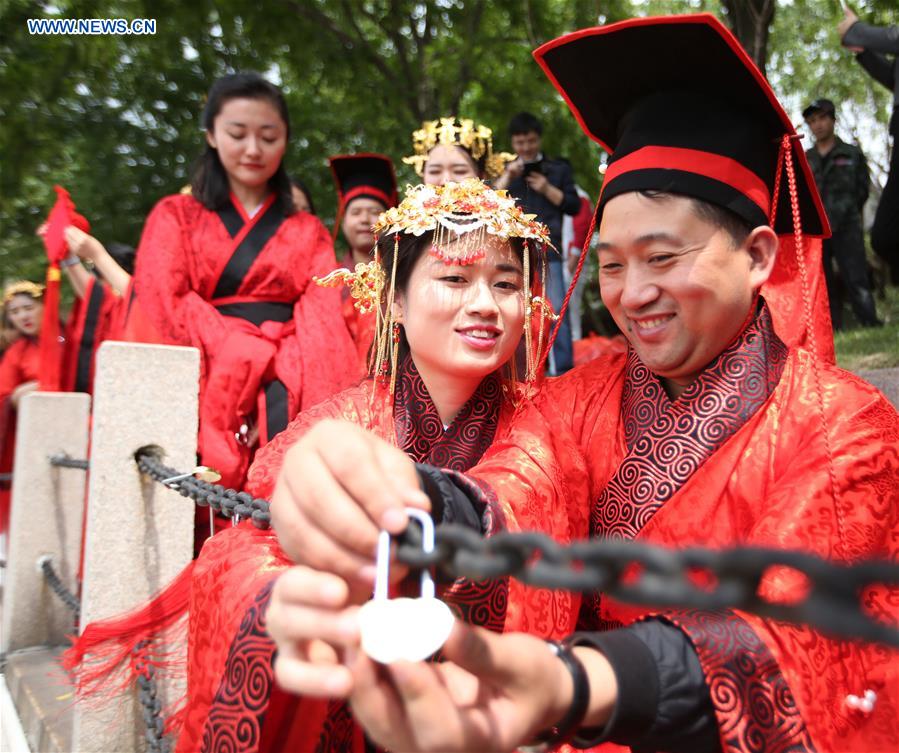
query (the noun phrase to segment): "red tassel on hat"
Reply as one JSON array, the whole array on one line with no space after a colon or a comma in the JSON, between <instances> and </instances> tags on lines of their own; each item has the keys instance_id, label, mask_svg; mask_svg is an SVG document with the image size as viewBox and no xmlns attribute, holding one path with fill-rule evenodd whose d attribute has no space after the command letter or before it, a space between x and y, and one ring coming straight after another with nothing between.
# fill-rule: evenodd
<instances>
[{"instance_id":1,"label":"red tassel on hat","mask_svg":"<svg viewBox=\"0 0 899 753\"><path fill-rule=\"evenodd\" d=\"M53 187L57 194L57 199L48 216L44 240L48 261L44 299L44 308L39 340L40 363L39 368L39 390L44 391L56 391L60 390L62 348L60 341L60 321L59 317L60 283L61 274L59 265L69 251L63 234L67 226L73 225L87 233L91 228L86 219L75 211L75 206L66 190L58 185Z\"/></svg>"}]
</instances>

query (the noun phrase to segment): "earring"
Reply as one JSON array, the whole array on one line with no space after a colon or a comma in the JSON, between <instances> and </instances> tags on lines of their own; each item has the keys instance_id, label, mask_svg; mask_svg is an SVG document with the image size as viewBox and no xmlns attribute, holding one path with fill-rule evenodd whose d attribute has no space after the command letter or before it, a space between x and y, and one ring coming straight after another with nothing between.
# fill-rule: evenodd
<instances>
[{"instance_id":1,"label":"earring","mask_svg":"<svg viewBox=\"0 0 899 753\"><path fill-rule=\"evenodd\" d=\"M390 393L391 395L395 394L395 386L398 367L398 356L400 337L400 327L399 323L394 321L391 334L392 344L391 360Z\"/></svg>"}]
</instances>

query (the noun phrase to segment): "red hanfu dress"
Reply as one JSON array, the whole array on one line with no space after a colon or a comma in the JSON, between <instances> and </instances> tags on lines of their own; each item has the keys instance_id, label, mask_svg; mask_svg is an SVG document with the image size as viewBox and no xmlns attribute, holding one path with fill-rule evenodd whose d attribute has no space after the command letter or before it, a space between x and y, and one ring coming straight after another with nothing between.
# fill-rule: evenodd
<instances>
[{"instance_id":1,"label":"red hanfu dress","mask_svg":"<svg viewBox=\"0 0 899 753\"><path fill-rule=\"evenodd\" d=\"M280 691L272 682L273 643L265 632L265 612L274 578L291 564L279 547L274 532L243 524L208 541L194 567L190 614L188 701L177 746L178 751L238 749L245 751L362 751L363 737L344 703L303 699ZM392 410L382 410L385 397L380 388L372 403L372 381L346 391L301 416L259 454L249 474L248 488L255 496L270 496L287 450L318 420L334 417L360 424L403 449L415 460L461 472L472 466L489 446L507 443L516 410L502 395L500 380L494 375L485 380L449 428L445 429L411 360L399 377ZM497 630L504 629L510 584L507 580L478 583L461 579L442 595L462 619ZM488 530L515 528L516 521L502 521L502 512L488 503L480 510ZM570 595L560 602L568 613L577 607ZM534 464L540 468L541 449L535 446ZM559 528L568 518L562 511L555 518ZM534 513L545 517L550 511L534 508Z\"/></svg>"},{"instance_id":2,"label":"red hanfu dress","mask_svg":"<svg viewBox=\"0 0 899 753\"><path fill-rule=\"evenodd\" d=\"M141 310L166 343L196 346L202 353L199 450L202 462L222 472L222 484L240 488L252 454L236 435L249 417L258 417L260 446L284 428L293 416L355 382L360 376L353 344L342 317L338 291L314 285L312 276L323 276L336 266L329 234L315 216L300 212L286 217L272 194L251 218L235 198L217 212L207 209L191 195L174 195L161 200L148 217L138 252L134 285Z\"/></svg>"},{"instance_id":3,"label":"red hanfu dress","mask_svg":"<svg viewBox=\"0 0 899 753\"><path fill-rule=\"evenodd\" d=\"M536 503L588 509L590 535L640 540L673 548L751 546L798 549L839 561L899 557L899 419L883 395L862 380L798 348L788 348L777 335L766 305L753 322L676 401L668 398L658 378L644 366L634 352L601 358L548 383L534 403L543 421L532 421L530 442L540 442L568 462L559 474L546 478L524 445L495 446L469 474L481 489L499 498L506 522L523 516L535 522L529 511ZM666 610L660 614L684 630L698 653L715 710L724 751L882 751L899 749L899 658L882 646L830 639L810 628L789 626L735 611ZM600 595L586 597L579 616L563 610L557 595L521 587L509 589L510 608L523 609L516 621L533 633L550 624L556 637L581 629L609 629L660 613L615 603ZM771 600L789 600L804 588L795 573L774 567L763 580L760 590ZM875 588L864 596L865 607L879 620L899 625L899 598L895 589ZM874 711L866 715L847 706L846 697L869 689L878 693ZM831 471L816 398L819 381L838 506L834 504ZM578 446L579 462L559 441L572 441ZM552 526L538 520L534 528L552 533Z\"/></svg>"},{"instance_id":4,"label":"red hanfu dress","mask_svg":"<svg viewBox=\"0 0 899 753\"><path fill-rule=\"evenodd\" d=\"M3 354L0 360L0 474L11 474L13 466L16 434L16 411L10 400L13 391L21 384L39 379L40 348L37 340L26 336L20 336ZM0 483L0 534L5 533L8 527L10 508L10 482L4 479Z\"/></svg>"}]
</instances>

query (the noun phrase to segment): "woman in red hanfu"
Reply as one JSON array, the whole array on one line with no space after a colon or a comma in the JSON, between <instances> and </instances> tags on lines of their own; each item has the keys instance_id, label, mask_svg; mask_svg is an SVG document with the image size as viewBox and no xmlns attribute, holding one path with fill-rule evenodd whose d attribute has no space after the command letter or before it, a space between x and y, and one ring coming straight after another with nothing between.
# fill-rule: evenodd
<instances>
[{"instance_id":1,"label":"woman in red hanfu","mask_svg":"<svg viewBox=\"0 0 899 753\"><path fill-rule=\"evenodd\" d=\"M512 417L528 402L516 376L512 357L525 332L531 332L529 319L547 315L539 296L531 297L528 281L538 254L532 246L547 243L545 227L522 215L512 199L498 195L476 179L440 187L418 186L397 208L384 213L375 228L382 239L377 247L387 282L380 303L385 313L374 345L376 377L346 391L301 416L257 457L248 477L248 490L258 496L270 497L286 453L317 421L338 417L367 428L403 450L413 460L465 471L477 462L489 446L506 440ZM273 534L243 523L236 532L210 540L194 568L191 609L189 701L177 750L214 750L239 741L242 750L363 751L365 742L344 704L297 698L280 692L272 683L272 642L265 632L265 611L276 575L290 565ZM459 580L443 595L462 619L499 631L505 626L509 583ZM488 505L464 524L492 527L503 511ZM379 268L369 263L365 277L338 273L358 296ZM544 343L525 336L530 357L526 382L532 382ZM227 644L213 637L211 626L231 637ZM254 682L237 679L244 666Z\"/></svg>"},{"instance_id":2,"label":"woman in red hanfu","mask_svg":"<svg viewBox=\"0 0 899 753\"><path fill-rule=\"evenodd\" d=\"M249 473L247 489L256 496L269 497L287 451L313 424L338 416L376 432L416 461L465 471L477 462L490 444L505 441L512 416L527 404L526 394L544 345L524 335L530 356L525 384L520 384L511 360L531 317L544 318L546 311L527 283L548 239L545 228L522 214L511 199L498 195L478 180L458 184L413 189L400 206L383 214L377 228L383 238L378 245L379 259L352 273L340 269L322 283L346 282L364 314L380 320L374 350L376 376L303 413L258 455ZM272 686L272 642L265 633L264 614L275 577L290 565L272 532L245 523L210 539L191 570L188 703L179 721L178 751L219 750L222 745L239 745L241 750L363 750L363 738L343 704L298 699L280 692ZM502 582L481 583L461 580L451 585L445 596L460 617L498 631L504 627L509 584ZM466 523L478 529L504 512L488 506ZM118 624L131 631L140 618ZM128 637L129 648L148 635Z\"/></svg>"},{"instance_id":3,"label":"woman in red hanfu","mask_svg":"<svg viewBox=\"0 0 899 753\"><path fill-rule=\"evenodd\" d=\"M122 338L117 324L129 302L125 297L132 288L132 275L135 251L133 247L118 243L111 243L108 249L95 237L76 225L65 228L64 235L70 255L60 263L74 290L76 298L68 317L66 328L66 344L62 370L62 386L66 391L92 392L96 351L102 341ZM96 274L92 274L82 265L82 261L90 262Z\"/></svg>"},{"instance_id":4,"label":"woman in red hanfu","mask_svg":"<svg viewBox=\"0 0 899 753\"><path fill-rule=\"evenodd\" d=\"M5 351L0 359L0 444L0 472L5 476L0 482L0 534L5 534L9 519L10 485L8 478L13 466L15 441L16 413L20 399L25 395L38 389L40 357L39 337L43 313L43 286L27 281L12 282L4 288L2 314L5 328L9 327L17 333L18 337Z\"/></svg>"},{"instance_id":5,"label":"woman in red hanfu","mask_svg":"<svg viewBox=\"0 0 899 753\"><path fill-rule=\"evenodd\" d=\"M466 478L447 471L431 496L435 512L463 503L502 505L505 525L525 519L556 536L555 520L526 517L535 504L588 514L591 535L638 540L663 546L797 548L838 562L899 558L899 418L883 394L833 365L817 239L830 230L793 126L758 69L719 20L703 15L632 20L567 35L540 48L535 55L588 134L613 153L597 207L602 298L629 341L628 353L599 359L547 384L534 401L537 419L514 441L493 446ZM882 751L899 749L899 658L886 647L836 639L810 627L789 625L736 610L649 609L620 604L600 593L584 599L580 611L565 611L554 600L517 599L532 626L551 625L550 637L568 639L552 653L531 635L494 635L459 625L443 651L445 664L376 667L361 655L348 671L310 639L356 650L360 642L350 614L334 614L347 595L332 575L299 568L291 599L294 619L268 620L279 641L278 677L299 693L351 697L354 713L377 742L396 750L513 749L536 737L550 749L572 740L577 747L617 744L641 751ZM308 434L285 466L272 507L282 546L295 560L358 582L356 557L371 562L367 542L380 526L403 528L402 503L434 469L414 469L397 452L352 427L326 423ZM370 487L396 490L391 500L345 490L321 516L318 494L347 480L331 450L331 432L341 437L340 460ZM775 603L804 598L809 582L789 568L771 567L760 581L759 594ZM857 596L868 615L888 625L899 625L897 588L873 586ZM300 487L293 479L314 458L328 471ZM358 521L351 531L329 522L348 516ZM607 74L612 69L627 71L627 87Z\"/></svg>"},{"instance_id":6,"label":"woman in red hanfu","mask_svg":"<svg viewBox=\"0 0 899 753\"><path fill-rule=\"evenodd\" d=\"M240 488L256 447L264 445L297 414L356 381L360 375L351 338L342 319L338 292L314 286L311 279L335 268L332 243L322 223L310 213L294 211L289 179L282 163L289 135L289 118L282 92L257 74L243 73L222 77L211 87L203 116L207 147L194 172L191 193L170 196L160 201L148 217L138 250L134 287L140 308L166 343L195 346L202 352L199 445L200 461L222 473L222 484Z\"/></svg>"},{"instance_id":7,"label":"woman in red hanfu","mask_svg":"<svg viewBox=\"0 0 899 753\"><path fill-rule=\"evenodd\" d=\"M371 261L374 239L372 229L378 218L383 212L397 204L397 185L392 161L387 156L369 153L329 157L329 163L338 195L338 210L334 228L335 237L339 226L348 246L348 252L341 262L344 269L353 270L360 264L364 265ZM375 335L375 317L361 314L347 288L341 291L342 311L349 331L356 345L360 365L364 372L368 372L370 351Z\"/></svg>"},{"instance_id":8,"label":"woman in red hanfu","mask_svg":"<svg viewBox=\"0 0 899 753\"><path fill-rule=\"evenodd\" d=\"M502 174L506 163L515 159L515 155L503 152L493 152L492 129L467 118L446 117L440 119L423 121L420 128L413 132L412 137L414 154L403 158L403 162L412 166L426 185L442 185L448 182L458 182L474 177L490 182Z\"/></svg>"}]
</instances>

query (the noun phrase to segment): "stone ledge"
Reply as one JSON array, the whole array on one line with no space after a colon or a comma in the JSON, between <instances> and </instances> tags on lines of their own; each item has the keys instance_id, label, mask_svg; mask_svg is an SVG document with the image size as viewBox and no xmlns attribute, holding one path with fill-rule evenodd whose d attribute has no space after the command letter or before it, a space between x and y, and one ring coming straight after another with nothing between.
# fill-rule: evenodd
<instances>
[{"instance_id":1,"label":"stone ledge","mask_svg":"<svg viewBox=\"0 0 899 753\"><path fill-rule=\"evenodd\" d=\"M5 671L7 685L31 751L43 753L67 753L72 750L73 705L74 701L73 689L58 663L58 658L64 649L60 647L38 647L17 651L7 656Z\"/></svg>"}]
</instances>

